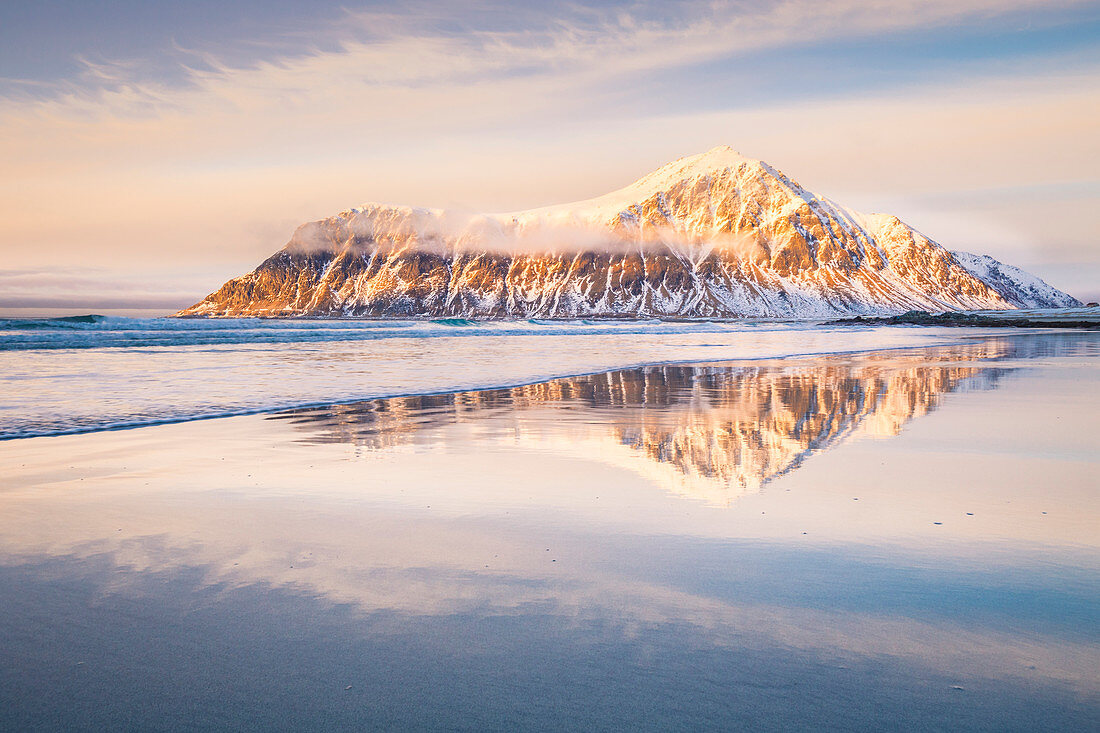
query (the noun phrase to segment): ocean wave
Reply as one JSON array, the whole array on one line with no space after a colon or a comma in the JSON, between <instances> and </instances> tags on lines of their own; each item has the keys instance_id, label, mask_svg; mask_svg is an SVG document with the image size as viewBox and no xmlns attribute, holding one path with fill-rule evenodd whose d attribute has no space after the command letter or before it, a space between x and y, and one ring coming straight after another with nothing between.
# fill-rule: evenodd
<instances>
[{"instance_id":1,"label":"ocean wave","mask_svg":"<svg viewBox=\"0 0 1100 733\"><path fill-rule=\"evenodd\" d=\"M86 315L43 319L0 319L0 351L115 348L137 348L363 341L393 338L425 338L502 335L527 336L593 335L650 333L656 330L682 332L711 332L745 328L753 322L629 320L591 320L554 321L533 319L509 321L480 321L462 318L452 318L417 321L289 319L139 319L116 316Z\"/></svg>"},{"instance_id":2,"label":"ocean wave","mask_svg":"<svg viewBox=\"0 0 1100 733\"><path fill-rule=\"evenodd\" d=\"M466 318L446 318L442 319L434 319L430 322L441 326L464 327L474 326L478 325L478 321Z\"/></svg>"},{"instance_id":3,"label":"ocean wave","mask_svg":"<svg viewBox=\"0 0 1100 733\"><path fill-rule=\"evenodd\" d=\"M103 322L108 317L95 314L47 318L30 318L0 319L0 331L16 330L61 329L83 328Z\"/></svg>"}]
</instances>

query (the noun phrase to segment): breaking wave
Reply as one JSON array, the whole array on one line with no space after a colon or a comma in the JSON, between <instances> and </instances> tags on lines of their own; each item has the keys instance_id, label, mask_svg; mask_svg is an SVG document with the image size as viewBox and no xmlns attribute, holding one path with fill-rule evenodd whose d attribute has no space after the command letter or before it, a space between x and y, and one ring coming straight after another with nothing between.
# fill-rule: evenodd
<instances>
[{"instance_id":1,"label":"breaking wave","mask_svg":"<svg viewBox=\"0 0 1100 733\"><path fill-rule=\"evenodd\" d=\"M144 319L96 315L83 315L55 318L29 319L0 319L0 351L59 349L130 348L364 341L391 338L419 338L499 335L588 335L645 333L660 329L689 330L693 332L722 331L744 327L752 322L693 321L670 324L658 320L628 321L595 320L551 321L544 320L482 321L460 318L398 321L392 320L282 319L181 319L159 318Z\"/></svg>"}]
</instances>

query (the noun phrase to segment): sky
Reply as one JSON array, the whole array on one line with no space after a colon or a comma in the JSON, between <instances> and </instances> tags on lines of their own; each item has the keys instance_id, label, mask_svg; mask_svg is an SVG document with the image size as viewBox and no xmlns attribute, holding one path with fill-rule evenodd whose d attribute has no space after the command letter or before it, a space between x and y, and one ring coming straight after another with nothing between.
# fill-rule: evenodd
<instances>
[{"instance_id":1,"label":"sky","mask_svg":"<svg viewBox=\"0 0 1100 733\"><path fill-rule=\"evenodd\" d=\"M479 211L509 211L587 198L619 188L670 160L724 144L772 164L811 190L860 211L892 213L950 249L983 252L1031 271L1083 300L1100 300L1100 3L1069 0L804 0L720 2L499 2L481 1L374 3L286 0L148 2L144 0L0 2L0 308L180 309L248 270L285 244L296 226L369 201Z\"/></svg>"}]
</instances>

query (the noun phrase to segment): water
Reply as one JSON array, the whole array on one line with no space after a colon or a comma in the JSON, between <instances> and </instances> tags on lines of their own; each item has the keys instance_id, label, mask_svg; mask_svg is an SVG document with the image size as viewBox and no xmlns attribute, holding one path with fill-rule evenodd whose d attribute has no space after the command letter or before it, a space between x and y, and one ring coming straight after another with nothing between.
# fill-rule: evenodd
<instances>
[{"instance_id":1,"label":"water","mask_svg":"<svg viewBox=\"0 0 1100 733\"><path fill-rule=\"evenodd\" d=\"M379 397L510 385L634 365L713 359L754 359L949 342L967 336L947 329L823 327L805 323L622 322L474 322L457 319L438 321L338 321L136 319L87 315L57 319L0 319L0 439L154 424Z\"/></svg>"},{"instance_id":2,"label":"water","mask_svg":"<svg viewBox=\"0 0 1100 733\"><path fill-rule=\"evenodd\" d=\"M0 639L0 729L409 729L1094 730L1100 727L1100 486L1100 334L903 329L818 330L806 325L647 324L634 332L590 333L573 323L569 334L455 337L311 343L308 360L294 343L22 351L72 360L74 376L97 363L113 375L156 355L180 368L116 392L136 413L142 391L163 390L174 411L189 405L184 365L207 364L220 403L247 398L269 407L276 392L227 372L250 361L299 379L321 364L318 394L339 394L329 368L347 373L346 389L424 391L445 381L480 380L485 388L319 404L257 414L108 431L14 439L0 443ZM575 376L544 380L512 377L558 369ZM46 372L59 394L71 382ZM290 378L284 389L297 399L304 389Z\"/></svg>"}]
</instances>

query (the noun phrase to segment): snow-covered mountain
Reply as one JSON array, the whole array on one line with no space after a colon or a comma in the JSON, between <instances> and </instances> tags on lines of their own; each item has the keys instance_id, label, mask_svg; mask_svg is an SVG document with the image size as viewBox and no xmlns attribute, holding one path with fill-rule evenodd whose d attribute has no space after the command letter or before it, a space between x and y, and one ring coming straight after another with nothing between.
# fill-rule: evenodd
<instances>
[{"instance_id":1,"label":"snow-covered mountain","mask_svg":"<svg viewBox=\"0 0 1100 733\"><path fill-rule=\"evenodd\" d=\"M862 215L809 192L767 163L746 158L726 146L668 164L621 190L594 199L521 212L472 216L437 210L370 204L300 227L285 247L248 274L237 278L178 316L538 317L543 318L665 316L692 317L811 317L924 310L1004 309L1040 303L1039 296L1075 300L1015 268L972 266L891 215Z\"/></svg>"},{"instance_id":2,"label":"snow-covered mountain","mask_svg":"<svg viewBox=\"0 0 1100 733\"><path fill-rule=\"evenodd\" d=\"M1060 308L1077 307L1083 305L1080 301L1055 288L1039 278L1017 267L1003 263L988 255L979 255L955 250L953 255L970 273L987 284L1013 306L1019 308Z\"/></svg>"}]
</instances>

